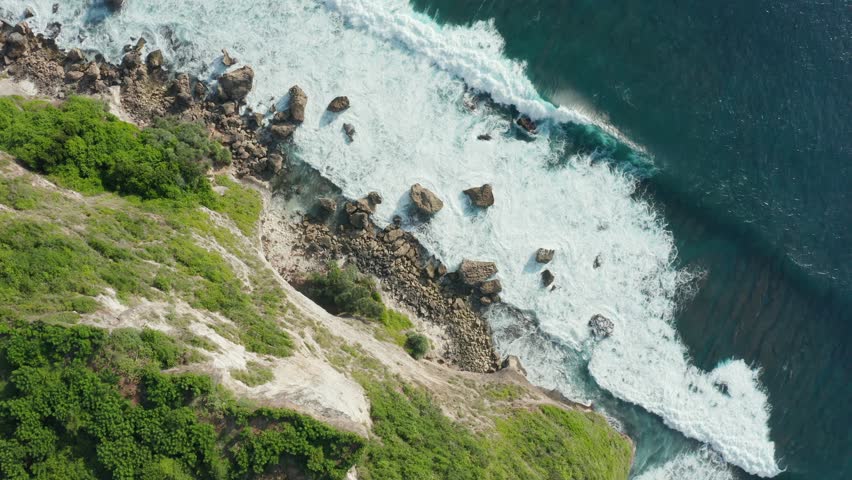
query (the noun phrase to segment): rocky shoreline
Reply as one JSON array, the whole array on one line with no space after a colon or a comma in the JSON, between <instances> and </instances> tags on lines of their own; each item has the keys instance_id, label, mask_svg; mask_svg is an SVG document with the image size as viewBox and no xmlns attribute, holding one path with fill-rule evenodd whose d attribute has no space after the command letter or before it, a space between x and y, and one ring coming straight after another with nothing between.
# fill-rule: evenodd
<instances>
[{"instance_id":1,"label":"rocky shoreline","mask_svg":"<svg viewBox=\"0 0 852 480\"><path fill-rule=\"evenodd\" d=\"M41 94L51 98L62 99L72 95L94 95L118 105L132 122L145 126L162 117L173 116L186 121L203 122L214 137L229 149L234 159L230 169L237 177L254 176L268 188L288 189L283 174L290 166L283 147L304 119L307 96L297 85L289 90L289 109L265 115L252 112L244 103L252 86L254 74L250 66L231 69L220 77L215 87L187 74L167 71L161 51L153 50L143 57L145 39L124 47L125 55L120 65L109 64L100 56L90 59L78 49L64 51L58 48L52 37L34 33L24 21L16 25L0 24L0 78L7 76L15 80L32 82ZM367 198L353 201L340 198L316 198L316 208L293 226L300 239L295 249L319 262L346 257L365 272L379 277L385 292L420 318L443 328L449 337L447 349L438 360L472 372L492 372L499 368L499 361L493 346L490 330L482 315L483 309L499 300L500 282L488 279L496 273L496 266L487 262L464 262L459 272L451 272L427 252L414 236L402 230L397 222L381 229L372 223L371 214L382 197L371 193ZM442 207L441 200L413 186L412 199L422 215L429 217ZM494 201L490 186L485 185L466 192L477 205L486 207ZM341 111L349 106L349 98L337 97L328 106L329 111ZM237 63L225 50L218 60L227 68ZM347 124L343 129L351 142L356 140L355 126ZM52 36L58 34L62 25L55 24L49 29Z\"/></svg>"}]
</instances>

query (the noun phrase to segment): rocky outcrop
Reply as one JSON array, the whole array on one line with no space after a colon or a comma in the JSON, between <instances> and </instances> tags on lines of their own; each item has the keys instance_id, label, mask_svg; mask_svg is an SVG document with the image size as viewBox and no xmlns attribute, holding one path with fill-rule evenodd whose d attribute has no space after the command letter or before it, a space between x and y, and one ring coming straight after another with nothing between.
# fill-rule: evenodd
<instances>
[{"instance_id":1,"label":"rocky outcrop","mask_svg":"<svg viewBox=\"0 0 852 480\"><path fill-rule=\"evenodd\" d=\"M493 189L490 184L485 184L480 187L475 187L464 190L463 193L468 196L472 203L474 205L481 208L486 208L492 206L494 203Z\"/></svg>"},{"instance_id":2,"label":"rocky outcrop","mask_svg":"<svg viewBox=\"0 0 852 480\"><path fill-rule=\"evenodd\" d=\"M600 339L611 336L614 330L614 323L609 319L599 314L595 314L590 320L588 324L594 336Z\"/></svg>"},{"instance_id":3,"label":"rocky outcrop","mask_svg":"<svg viewBox=\"0 0 852 480\"><path fill-rule=\"evenodd\" d=\"M464 259L461 263L457 272L459 276L459 280L465 285L470 287L474 287L478 286L496 274L498 270L494 262L468 260Z\"/></svg>"},{"instance_id":4,"label":"rocky outcrop","mask_svg":"<svg viewBox=\"0 0 852 480\"><path fill-rule=\"evenodd\" d=\"M253 87L254 71L250 66L245 66L238 69L225 73L219 78L218 89L218 96L224 101L230 100L239 103L243 102Z\"/></svg>"},{"instance_id":5,"label":"rocky outcrop","mask_svg":"<svg viewBox=\"0 0 852 480\"><path fill-rule=\"evenodd\" d=\"M164 57L162 51L158 49L151 52L147 55L145 62L149 69L155 70L163 67L164 61Z\"/></svg>"},{"instance_id":6,"label":"rocky outcrop","mask_svg":"<svg viewBox=\"0 0 852 480\"><path fill-rule=\"evenodd\" d=\"M519 358L513 355L508 355L501 364L501 370L505 370L514 371L526 376L527 374L526 370L523 367L521 362Z\"/></svg>"},{"instance_id":7,"label":"rocky outcrop","mask_svg":"<svg viewBox=\"0 0 852 480\"><path fill-rule=\"evenodd\" d=\"M433 215L443 208L443 202L433 193L418 183L413 185L410 190L410 198L414 206L418 213L427 216Z\"/></svg>"},{"instance_id":8,"label":"rocky outcrop","mask_svg":"<svg viewBox=\"0 0 852 480\"><path fill-rule=\"evenodd\" d=\"M546 287L550 286L555 280L555 275L549 270L545 270L541 272L541 278L542 284L545 288Z\"/></svg>"},{"instance_id":9,"label":"rocky outcrop","mask_svg":"<svg viewBox=\"0 0 852 480\"><path fill-rule=\"evenodd\" d=\"M355 129L353 125L348 123L344 123L342 128L344 132L348 138L350 142L354 141L354 137L356 132Z\"/></svg>"},{"instance_id":10,"label":"rocky outcrop","mask_svg":"<svg viewBox=\"0 0 852 480\"><path fill-rule=\"evenodd\" d=\"M493 295L498 294L502 292L502 285L499 279L495 279L493 280L489 280L482 283L479 288L480 292L486 295Z\"/></svg>"},{"instance_id":11,"label":"rocky outcrop","mask_svg":"<svg viewBox=\"0 0 852 480\"><path fill-rule=\"evenodd\" d=\"M537 132L537 127L536 123L527 116L523 115L518 118L516 122L518 126L519 126L527 132L533 134Z\"/></svg>"},{"instance_id":12,"label":"rocky outcrop","mask_svg":"<svg viewBox=\"0 0 852 480\"><path fill-rule=\"evenodd\" d=\"M118 11L123 8L125 4L125 0L105 0L105 3L107 7L108 8L112 11Z\"/></svg>"},{"instance_id":13,"label":"rocky outcrop","mask_svg":"<svg viewBox=\"0 0 852 480\"><path fill-rule=\"evenodd\" d=\"M535 259L538 263L542 264L546 264L552 261L555 254L555 250L543 248L539 248L536 253Z\"/></svg>"},{"instance_id":14,"label":"rocky outcrop","mask_svg":"<svg viewBox=\"0 0 852 480\"><path fill-rule=\"evenodd\" d=\"M233 66L237 63L237 59L231 56L227 50L223 48L221 52L222 52L222 63L227 67Z\"/></svg>"},{"instance_id":15,"label":"rocky outcrop","mask_svg":"<svg viewBox=\"0 0 852 480\"><path fill-rule=\"evenodd\" d=\"M5 56L11 59L16 59L22 57L27 53L29 46L29 42L27 37L21 33L17 32L13 32L5 37L4 52Z\"/></svg>"},{"instance_id":16,"label":"rocky outcrop","mask_svg":"<svg viewBox=\"0 0 852 480\"><path fill-rule=\"evenodd\" d=\"M294 133L296 128L294 125L288 124L274 124L269 126L269 131L272 138L277 141L284 141L290 139Z\"/></svg>"},{"instance_id":17,"label":"rocky outcrop","mask_svg":"<svg viewBox=\"0 0 852 480\"><path fill-rule=\"evenodd\" d=\"M338 113L344 111L350 107L350 103L348 97L344 96L338 96L331 101L327 108L327 110L334 113Z\"/></svg>"},{"instance_id":18,"label":"rocky outcrop","mask_svg":"<svg viewBox=\"0 0 852 480\"><path fill-rule=\"evenodd\" d=\"M303 123L305 119L305 111L308 99L306 94L298 85L294 85L289 90L289 112L290 120L297 123Z\"/></svg>"}]
</instances>

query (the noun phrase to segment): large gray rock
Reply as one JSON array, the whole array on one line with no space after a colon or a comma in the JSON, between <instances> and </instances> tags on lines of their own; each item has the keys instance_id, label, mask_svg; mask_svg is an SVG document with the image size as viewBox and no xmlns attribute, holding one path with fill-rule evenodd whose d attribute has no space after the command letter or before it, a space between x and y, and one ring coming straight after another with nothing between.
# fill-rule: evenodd
<instances>
[{"instance_id":1,"label":"large gray rock","mask_svg":"<svg viewBox=\"0 0 852 480\"><path fill-rule=\"evenodd\" d=\"M492 206L494 202L493 190L491 184L485 184L480 187L473 187L463 191L470 199L473 204L478 207L485 208Z\"/></svg>"},{"instance_id":2,"label":"large gray rock","mask_svg":"<svg viewBox=\"0 0 852 480\"><path fill-rule=\"evenodd\" d=\"M15 59L25 55L29 46L27 37L20 33L14 32L7 36L5 40L5 55L12 59Z\"/></svg>"},{"instance_id":3,"label":"large gray rock","mask_svg":"<svg viewBox=\"0 0 852 480\"><path fill-rule=\"evenodd\" d=\"M333 99L328 106L326 110L336 113L342 112L350 107L350 103L348 97L344 96L340 96Z\"/></svg>"},{"instance_id":4,"label":"large gray rock","mask_svg":"<svg viewBox=\"0 0 852 480\"><path fill-rule=\"evenodd\" d=\"M245 66L238 69L225 73L220 77L218 85L218 92L219 96L223 101L232 100L238 103L242 102L252 89L254 76L254 70L249 66Z\"/></svg>"},{"instance_id":5,"label":"large gray rock","mask_svg":"<svg viewBox=\"0 0 852 480\"><path fill-rule=\"evenodd\" d=\"M458 270L459 278L464 285L471 286L478 286L482 284L491 277L497 273L497 268L494 262L463 260L460 265Z\"/></svg>"},{"instance_id":6,"label":"large gray rock","mask_svg":"<svg viewBox=\"0 0 852 480\"><path fill-rule=\"evenodd\" d=\"M443 202L433 193L418 183L413 185L410 190L410 197L414 205L418 212L424 215L432 215L443 209Z\"/></svg>"},{"instance_id":7,"label":"large gray rock","mask_svg":"<svg viewBox=\"0 0 852 480\"><path fill-rule=\"evenodd\" d=\"M536 253L536 260L538 263L545 264L551 262L555 254L555 251L551 249L539 248Z\"/></svg>"},{"instance_id":8,"label":"large gray rock","mask_svg":"<svg viewBox=\"0 0 852 480\"><path fill-rule=\"evenodd\" d=\"M289 108L291 120L298 123L303 123L305 118L305 110L308 99L306 93L297 85L295 85L290 88L289 93L290 97L289 100Z\"/></svg>"},{"instance_id":9,"label":"large gray rock","mask_svg":"<svg viewBox=\"0 0 852 480\"><path fill-rule=\"evenodd\" d=\"M599 314L595 314L590 320L588 324L593 334L597 338L605 338L611 336L614 330L614 323L609 319Z\"/></svg>"}]
</instances>

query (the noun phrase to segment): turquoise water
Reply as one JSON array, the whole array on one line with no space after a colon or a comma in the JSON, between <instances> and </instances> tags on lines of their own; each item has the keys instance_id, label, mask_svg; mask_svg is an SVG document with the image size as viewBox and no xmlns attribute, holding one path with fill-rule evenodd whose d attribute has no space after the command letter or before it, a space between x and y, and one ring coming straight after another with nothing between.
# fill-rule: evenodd
<instances>
[{"instance_id":1,"label":"turquoise water","mask_svg":"<svg viewBox=\"0 0 852 480\"><path fill-rule=\"evenodd\" d=\"M218 54L223 46L256 69L255 85L248 102L262 112L297 82L309 93L308 114L289 153L338 185L351 198L377 189L386 199L374 216L379 224L405 212L406 191L413 182L422 182L442 196L447 206L427 224L404 222L439 259L452 266L465 257L498 262L507 308L493 308L487 315L503 352L520 354L532 379L578 400L591 402L622 425L637 442L636 479L725 479L746 474L720 460L769 477L786 467L780 478L847 478L850 473L850 304L849 113L849 11L841 4L804 5L677 2L476 2L437 0L416 6L436 19L413 13L405 0L212 0L200 1L142 0L131 2L117 15L108 14L97 1L68 0L53 14L51 0L0 0L0 16L14 20L32 3L37 15L29 21L39 31L55 20L64 24L58 42L120 61L121 46L144 34L150 49L162 47L168 66L215 80ZM557 248L553 264L559 290L543 291L529 254L542 245ZM498 202L486 212L472 212L460 191L485 182L494 184ZM614 336L600 343L589 338L587 321L600 312L615 322ZM516 109L545 120L535 138L520 134L510 126ZM334 118L323 113L327 100L342 93L353 99L352 109ZM472 105L465 86L485 92L503 106ZM343 121L356 124L358 141L348 144L339 131ZM494 19L494 26L453 27L476 19ZM493 134L490 143L476 140L484 131ZM542 100L542 96L566 106L560 110ZM603 268L591 265L602 254ZM505 56L527 62L526 69Z\"/></svg>"},{"instance_id":2,"label":"turquoise water","mask_svg":"<svg viewBox=\"0 0 852 480\"><path fill-rule=\"evenodd\" d=\"M417 0L417 8L442 23L457 24L492 19L506 42L506 55L527 62L528 73L541 92L557 103L581 105L601 116L647 150L658 170L645 176L643 193L662 211L677 244L679 265L705 273L692 300L682 302L676 321L682 337L697 365L709 369L730 356L760 365L772 405L771 436L786 472L777 478L838 479L852 477L852 356L849 345L852 337L852 94L852 12L847 2L755 1L530 1L524 2L477 0Z\"/></svg>"}]
</instances>

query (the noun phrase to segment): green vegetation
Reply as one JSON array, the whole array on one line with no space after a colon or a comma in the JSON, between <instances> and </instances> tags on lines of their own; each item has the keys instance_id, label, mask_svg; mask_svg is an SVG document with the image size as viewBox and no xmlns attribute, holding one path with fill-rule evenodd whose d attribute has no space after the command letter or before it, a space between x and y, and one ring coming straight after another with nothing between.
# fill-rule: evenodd
<instances>
[{"instance_id":1,"label":"green vegetation","mask_svg":"<svg viewBox=\"0 0 852 480\"><path fill-rule=\"evenodd\" d=\"M342 269L334 262L329 262L326 274L315 273L310 276L304 293L333 314L348 314L360 316L370 320L377 320L384 326L383 332L385 339L402 346L408 341L408 336L404 332L413 327L409 317L399 312L385 307L374 281L368 276L361 274L354 265L349 265Z\"/></svg>"},{"instance_id":2,"label":"green vegetation","mask_svg":"<svg viewBox=\"0 0 852 480\"><path fill-rule=\"evenodd\" d=\"M141 130L110 115L102 103L80 98L71 98L57 108L43 101L26 101L14 98L1 98L0 103L0 148L12 154L33 170L50 175L63 185L87 193L114 191L148 199L157 198L212 203L214 197L205 173L211 164L230 162L230 153L215 142L211 141L201 125L183 123L162 119L149 128Z\"/></svg>"},{"instance_id":3,"label":"green vegetation","mask_svg":"<svg viewBox=\"0 0 852 480\"><path fill-rule=\"evenodd\" d=\"M273 380L274 376L273 372L268 368L257 362L250 361L247 365L246 369L238 370L232 370L230 373L233 378L250 387L262 385L267 383Z\"/></svg>"},{"instance_id":4,"label":"green vegetation","mask_svg":"<svg viewBox=\"0 0 852 480\"><path fill-rule=\"evenodd\" d=\"M414 358L418 360L424 357L428 352L430 347L428 338L421 334L412 332L408 332L404 346L406 351Z\"/></svg>"},{"instance_id":5,"label":"green vegetation","mask_svg":"<svg viewBox=\"0 0 852 480\"><path fill-rule=\"evenodd\" d=\"M353 264L342 269L334 262L329 262L328 271L324 274L315 273L310 277L307 292L308 296L332 313L358 315L370 319L379 320L385 309L384 305L373 281L370 277L361 274Z\"/></svg>"},{"instance_id":6,"label":"green vegetation","mask_svg":"<svg viewBox=\"0 0 852 480\"><path fill-rule=\"evenodd\" d=\"M374 431L382 440L368 445L363 463L358 468L364 480L446 479L463 480L512 480L516 479L541 480L583 479L596 480L627 479L632 453L629 442L607 425L604 419L598 415L546 406L529 411L512 411L506 419L498 419L496 432L489 434L475 434L448 419L423 391L409 386L402 386L402 392L393 384L368 383L366 387L371 401L371 415L374 422Z\"/></svg>"},{"instance_id":7,"label":"green vegetation","mask_svg":"<svg viewBox=\"0 0 852 480\"><path fill-rule=\"evenodd\" d=\"M238 184L225 175L219 175L215 177L216 185L228 188L217 203L217 210L225 214L231 218L244 235L250 237L254 235L256 231L256 224L262 209L262 202L260 196L252 189Z\"/></svg>"},{"instance_id":8,"label":"green vegetation","mask_svg":"<svg viewBox=\"0 0 852 480\"><path fill-rule=\"evenodd\" d=\"M291 411L265 408L254 410L236 404L225 392L215 387L209 377L190 374L166 375L158 370L180 364L181 351L169 337L152 331L119 331L111 335L100 329L78 326L68 328L37 323L14 322L0 325L0 433L0 477L12 479L44 478L185 479L254 479L274 471L283 461L316 478L341 478L358 459L365 442L353 434L340 432L310 418Z\"/></svg>"}]
</instances>

